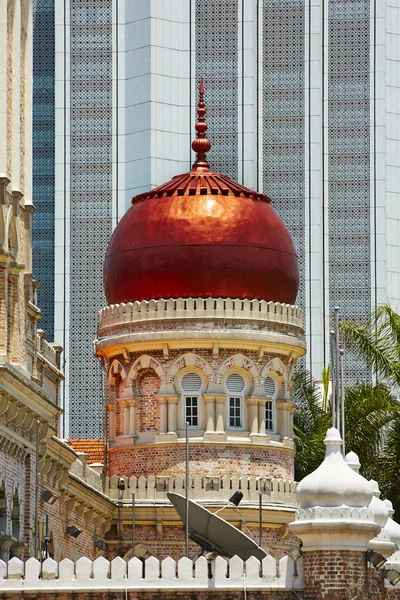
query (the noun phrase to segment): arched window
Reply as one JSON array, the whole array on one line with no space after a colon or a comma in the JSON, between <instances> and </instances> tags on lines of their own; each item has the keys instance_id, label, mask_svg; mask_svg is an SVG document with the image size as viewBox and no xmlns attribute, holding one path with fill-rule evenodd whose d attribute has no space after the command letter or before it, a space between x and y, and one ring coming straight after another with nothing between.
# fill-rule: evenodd
<instances>
[{"instance_id":1,"label":"arched window","mask_svg":"<svg viewBox=\"0 0 400 600\"><path fill-rule=\"evenodd\" d=\"M226 380L226 388L228 392L228 427L234 429L243 429L243 395L245 388L245 382L242 376L237 373L231 373Z\"/></svg>"},{"instance_id":2,"label":"arched window","mask_svg":"<svg viewBox=\"0 0 400 600\"><path fill-rule=\"evenodd\" d=\"M4 535L8 535L8 520L9 522L6 494L5 486L3 483L0 488L0 532Z\"/></svg>"},{"instance_id":3,"label":"arched window","mask_svg":"<svg viewBox=\"0 0 400 600\"><path fill-rule=\"evenodd\" d=\"M189 372L184 375L181 382L184 396L184 424L187 422L189 426L195 428L200 426L200 416L199 412L200 408L200 394L202 386L202 379L197 373Z\"/></svg>"},{"instance_id":4,"label":"arched window","mask_svg":"<svg viewBox=\"0 0 400 600\"><path fill-rule=\"evenodd\" d=\"M266 431L274 431L274 399L276 388L275 381L270 377L265 378L264 388L265 394L267 398L265 405L265 427Z\"/></svg>"},{"instance_id":5,"label":"arched window","mask_svg":"<svg viewBox=\"0 0 400 600\"><path fill-rule=\"evenodd\" d=\"M12 536L18 540L20 539L20 506L18 493L16 490L13 496L12 521Z\"/></svg>"}]
</instances>

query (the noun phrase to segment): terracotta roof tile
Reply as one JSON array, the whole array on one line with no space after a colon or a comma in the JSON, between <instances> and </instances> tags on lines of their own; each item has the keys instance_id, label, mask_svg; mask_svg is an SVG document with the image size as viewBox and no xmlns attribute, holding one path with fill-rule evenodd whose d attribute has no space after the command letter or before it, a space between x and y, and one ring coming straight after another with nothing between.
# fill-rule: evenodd
<instances>
[{"instance_id":1,"label":"terracotta roof tile","mask_svg":"<svg viewBox=\"0 0 400 600\"><path fill-rule=\"evenodd\" d=\"M96 462L104 463L104 439L100 438L101 439L71 439L66 442L72 447L75 452L84 452L88 454L87 464L90 464Z\"/></svg>"}]
</instances>

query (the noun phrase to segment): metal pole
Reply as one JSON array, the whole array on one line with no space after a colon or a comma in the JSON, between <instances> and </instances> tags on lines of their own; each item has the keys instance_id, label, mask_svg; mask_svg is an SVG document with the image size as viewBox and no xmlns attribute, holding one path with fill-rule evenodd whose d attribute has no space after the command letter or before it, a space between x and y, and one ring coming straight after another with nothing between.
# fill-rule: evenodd
<instances>
[{"instance_id":1,"label":"metal pole","mask_svg":"<svg viewBox=\"0 0 400 600\"><path fill-rule=\"evenodd\" d=\"M336 361L336 397L337 407L336 416L337 422L336 427L340 432L340 408L341 404L340 393L341 389L340 388L340 372L339 349L339 307L335 307L335 329L336 345L335 349Z\"/></svg>"},{"instance_id":2,"label":"metal pole","mask_svg":"<svg viewBox=\"0 0 400 600\"><path fill-rule=\"evenodd\" d=\"M136 531L135 524L135 493L132 493L132 548L133 556L135 556Z\"/></svg>"},{"instance_id":3,"label":"metal pole","mask_svg":"<svg viewBox=\"0 0 400 600\"><path fill-rule=\"evenodd\" d=\"M185 490L186 494L185 503L185 555L188 559L189 549L188 547L189 543L189 523L188 518L189 520L189 445L188 430L189 424L186 420L185 430L186 428L186 471Z\"/></svg>"},{"instance_id":4,"label":"metal pole","mask_svg":"<svg viewBox=\"0 0 400 600\"><path fill-rule=\"evenodd\" d=\"M259 492L259 546L262 547L262 494L263 493Z\"/></svg>"},{"instance_id":5,"label":"metal pole","mask_svg":"<svg viewBox=\"0 0 400 600\"><path fill-rule=\"evenodd\" d=\"M336 408L336 399L335 388L336 384L335 379L335 333L332 329L330 332L331 362L331 378L332 382L331 397L332 419L332 427L335 427L336 421L336 416L335 412Z\"/></svg>"},{"instance_id":6,"label":"metal pole","mask_svg":"<svg viewBox=\"0 0 400 600\"><path fill-rule=\"evenodd\" d=\"M344 351L342 348L340 351L340 374L341 396L341 418L342 424L341 431L343 443L342 446L343 452L343 456L345 456L345 420L344 401L345 397L344 392Z\"/></svg>"},{"instance_id":7,"label":"metal pole","mask_svg":"<svg viewBox=\"0 0 400 600\"><path fill-rule=\"evenodd\" d=\"M39 471L40 449L40 420L37 420L36 425L36 462L35 485L35 510L34 517L35 521L34 526L34 555L37 560L38 556L38 514L39 492Z\"/></svg>"}]
</instances>

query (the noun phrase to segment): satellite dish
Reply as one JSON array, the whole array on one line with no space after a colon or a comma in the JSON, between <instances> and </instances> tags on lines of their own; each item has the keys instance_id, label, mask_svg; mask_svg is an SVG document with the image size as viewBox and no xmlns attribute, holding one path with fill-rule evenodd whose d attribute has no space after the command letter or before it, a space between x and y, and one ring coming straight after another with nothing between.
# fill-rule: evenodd
<instances>
[{"instance_id":1,"label":"satellite dish","mask_svg":"<svg viewBox=\"0 0 400 600\"><path fill-rule=\"evenodd\" d=\"M238 555L244 561L253 556L262 561L268 554L246 535L217 515L214 514L205 508L192 501L189 501L189 522L188 526L190 539L198 544L205 550L211 551L228 558ZM167 495L183 522L185 524L186 504L186 498L176 493L168 493Z\"/></svg>"}]
</instances>

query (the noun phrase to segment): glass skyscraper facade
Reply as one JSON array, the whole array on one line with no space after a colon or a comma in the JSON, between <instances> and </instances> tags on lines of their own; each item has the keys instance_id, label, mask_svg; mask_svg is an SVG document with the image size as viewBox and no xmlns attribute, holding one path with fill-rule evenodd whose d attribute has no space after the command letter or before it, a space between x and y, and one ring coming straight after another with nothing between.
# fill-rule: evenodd
<instances>
[{"instance_id":1,"label":"glass skyscraper facade","mask_svg":"<svg viewBox=\"0 0 400 600\"><path fill-rule=\"evenodd\" d=\"M372 0L170 0L147 2L138 0L35 0L34 198L37 209L34 232L35 272L42 284L40 295L47 328L65 348L65 434L71 437L98 437L103 426L101 370L92 355L91 344L96 335L96 313L105 303L102 291L102 261L113 228L128 207L132 196L189 169L193 158L191 148L199 77L205 78L211 167L269 195L293 235L300 260L301 286L297 302L304 308L308 351L306 363L317 379L328 362L330 318L337 304L344 318L364 322L376 304L389 300L396 309L400 308L399 192L400 170L398 147L400 127L396 100L399 86L397 8L388 0L377 3ZM350 383L369 376L355 356L345 354L346 379ZM88 406L96 417L87 422Z\"/></svg>"}]
</instances>

